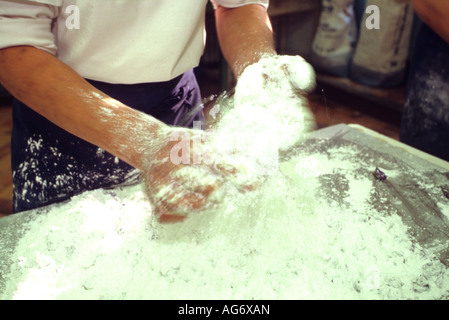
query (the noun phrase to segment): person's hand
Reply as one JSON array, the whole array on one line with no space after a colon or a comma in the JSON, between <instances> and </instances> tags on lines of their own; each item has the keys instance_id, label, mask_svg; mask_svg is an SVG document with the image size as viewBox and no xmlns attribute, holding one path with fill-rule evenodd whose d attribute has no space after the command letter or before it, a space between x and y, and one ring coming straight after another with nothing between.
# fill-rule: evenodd
<instances>
[{"instance_id":1,"label":"person's hand","mask_svg":"<svg viewBox=\"0 0 449 320\"><path fill-rule=\"evenodd\" d=\"M271 56L263 58L258 62L247 67L239 77L236 87L218 96L205 101L203 110L206 118L206 128L213 132L213 136L235 150L236 157L253 170L252 175L263 179L278 172L279 153L288 151L303 140L308 132L315 128L314 118L309 108L306 96L315 86L315 73L311 66L303 59L297 56Z\"/></svg>"},{"instance_id":2,"label":"person's hand","mask_svg":"<svg viewBox=\"0 0 449 320\"><path fill-rule=\"evenodd\" d=\"M272 142L271 146L276 145L280 151L286 150L303 139L305 134L315 128L315 121L313 115L308 106L307 94L315 88L315 73L311 65L299 56L270 55L247 67L238 79L233 98L235 113L242 115L246 114L246 124L239 127L251 127L247 134L252 134L255 140L263 140ZM234 119L240 117L233 115Z\"/></svg>"},{"instance_id":3,"label":"person's hand","mask_svg":"<svg viewBox=\"0 0 449 320\"><path fill-rule=\"evenodd\" d=\"M208 133L204 131L181 128L170 128L163 131L161 142L157 150L150 155L149 160L143 171L147 193L155 208L156 214L160 222L176 222L184 220L188 215L208 210L213 209L221 204L227 188L236 188L240 191L252 190L252 183L242 178L242 168L228 163L231 158L213 148L207 140Z\"/></svg>"},{"instance_id":4,"label":"person's hand","mask_svg":"<svg viewBox=\"0 0 449 320\"><path fill-rule=\"evenodd\" d=\"M312 66L300 56L278 55L269 55L262 58L257 62L247 67L239 77L236 88L236 104L244 102L246 97L252 99L256 96L260 96L271 101L273 96L276 98L282 96L286 96L293 93L296 95L304 95L310 92L314 89L316 84L315 73ZM257 100L262 101L262 99Z\"/></svg>"}]
</instances>

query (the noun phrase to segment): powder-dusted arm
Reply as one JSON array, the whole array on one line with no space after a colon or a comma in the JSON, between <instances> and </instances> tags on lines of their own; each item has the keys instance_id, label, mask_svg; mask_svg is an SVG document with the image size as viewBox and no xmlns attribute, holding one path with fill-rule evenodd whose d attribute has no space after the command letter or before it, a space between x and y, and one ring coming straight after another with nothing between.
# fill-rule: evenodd
<instances>
[{"instance_id":1,"label":"powder-dusted arm","mask_svg":"<svg viewBox=\"0 0 449 320\"><path fill-rule=\"evenodd\" d=\"M218 37L223 54L237 79L246 66L256 62L263 56L276 54L274 46L273 34L271 24L266 10L268 1L246 1L248 4L242 5L245 1L229 0L227 1L215 1L216 7L215 11ZM230 7L233 2L236 7Z\"/></svg>"},{"instance_id":2,"label":"powder-dusted arm","mask_svg":"<svg viewBox=\"0 0 449 320\"><path fill-rule=\"evenodd\" d=\"M152 135L157 136L157 129L166 126L153 118L134 110L107 96L96 89L69 67L47 52L30 46L16 46L0 50L0 82L12 95L49 120L67 131L113 154L141 170L143 166L142 158L145 151L141 146L151 147ZM139 134L138 130L145 130L146 134ZM143 141L138 141L140 136Z\"/></svg>"},{"instance_id":3,"label":"powder-dusted arm","mask_svg":"<svg viewBox=\"0 0 449 320\"><path fill-rule=\"evenodd\" d=\"M142 169L141 156L141 150L130 148L139 144L127 140L130 136L126 131L139 127L146 126L149 133L164 125L149 116L145 117L139 113L100 92L87 82L75 71L55 57L57 49L51 29L52 22L59 14L61 0L29 1L22 1L0 0L0 34L0 82L11 94L34 110L65 130L108 151L134 166ZM123 128L123 138L117 128ZM124 145L131 146L124 149Z\"/></svg>"}]
</instances>

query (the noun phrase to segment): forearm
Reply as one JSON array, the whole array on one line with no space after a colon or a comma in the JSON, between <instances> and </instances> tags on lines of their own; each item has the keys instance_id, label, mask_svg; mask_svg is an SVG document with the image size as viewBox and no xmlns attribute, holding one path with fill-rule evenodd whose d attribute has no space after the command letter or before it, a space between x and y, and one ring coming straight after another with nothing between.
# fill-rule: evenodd
<instances>
[{"instance_id":1,"label":"forearm","mask_svg":"<svg viewBox=\"0 0 449 320\"><path fill-rule=\"evenodd\" d=\"M238 78L246 66L258 61L263 55L270 54L276 54L274 46L273 35L270 21L265 8L259 5L248 5L231 9L222 7L218 7L215 12L218 37L220 42L221 49L225 58L228 62L235 76Z\"/></svg>"},{"instance_id":2,"label":"forearm","mask_svg":"<svg viewBox=\"0 0 449 320\"><path fill-rule=\"evenodd\" d=\"M449 16L449 0L412 0L413 7L418 16L430 27L447 42L449 43L449 26L448 22Z\"/></svg>"},{"instance_id":3,"label":"forearm","mask_svg":"<svg viewBox=\"0 0 449 320\"><path fill-rule=\"evenodd\" d=\"M109 97L96 89L69 67L48 53L32 47L11 47L0 51L0 83L18 99L49 120L67 131L109 152L132 165L140 169L143 165L144 154L151 148L151 137L155 135L158 129L163 125L153 118L132 109Z\"/></svg>"}]
</instances>

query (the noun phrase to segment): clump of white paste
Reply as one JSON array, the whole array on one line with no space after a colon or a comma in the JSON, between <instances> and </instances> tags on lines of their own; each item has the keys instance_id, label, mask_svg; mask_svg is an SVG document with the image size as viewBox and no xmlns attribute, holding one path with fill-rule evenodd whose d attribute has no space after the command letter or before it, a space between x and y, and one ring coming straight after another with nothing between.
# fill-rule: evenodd
<instances>
[{"instance_id":1,"label":"clump of white paste","mask_svg":"<svg viewBox=\"0 0 449 320\"><path fill-rule=\"evenodd\" d=\"M315 122L304 93L309 91L315 86L315 75L313 69L305 60L298 56L277 56L262 58L258 63L248 66L240 77L235 88L235 94L227 99L220 101L223 106L218 106L222 114L218 125L214 128L211 140L216 149L232 163L240 163L248 168L248 172L257 175L269 175L277 171L278 165L279 152L287 150L304 139L306 133L315 128Z\"/></svg>"}]
</instances>

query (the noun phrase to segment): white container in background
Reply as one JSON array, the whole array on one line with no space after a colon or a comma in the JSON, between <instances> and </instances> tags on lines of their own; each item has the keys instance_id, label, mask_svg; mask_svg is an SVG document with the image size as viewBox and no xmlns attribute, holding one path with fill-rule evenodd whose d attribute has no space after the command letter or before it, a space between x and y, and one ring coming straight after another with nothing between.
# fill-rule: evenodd
<instances>
[{"instance_id":1,"label":"white container in background","mask_svg":"<svg viewBox=\"0 0 449 320\"><path fill-rule=\"evenodd\" d=\"M353 54L357 36L357 29L356 25L353 0L322 0L322 10L316 34L312 46L312 51L311 64L319 71L325 72L336 76L347 77L349 73L350 62Z\"/></svg>"},{"instance_id":2,"label":"white container in background","mask_svg":"<svg viewBox=\"0 0 449 320\"><path fill-rule=\"evenodd\" d=\"M401 84L404 80L406 72L409 53L414 14L412 6L407 3L400 3L396 1L374 0L367 0L365 13L362 19L360 26L359 37L351 66L350 75L351 79L359 83L371 86L380 87L389 87Z\"/></svg>"}]
</instances>

